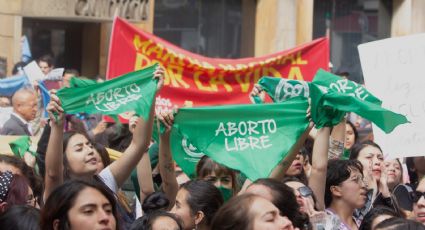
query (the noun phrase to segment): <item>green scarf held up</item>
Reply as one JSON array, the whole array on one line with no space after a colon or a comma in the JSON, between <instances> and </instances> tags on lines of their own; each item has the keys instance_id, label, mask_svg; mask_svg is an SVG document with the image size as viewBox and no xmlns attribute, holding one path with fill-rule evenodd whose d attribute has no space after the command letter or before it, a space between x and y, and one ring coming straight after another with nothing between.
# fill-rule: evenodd
<instances>
[{"instance_id":1,"label":"green scarf held up","mask_svg":"<svg viewBox=\"0 0 425 230\"><path fill-rule=\"evenodd\" d=\"M71 78L70 83L70 88L75 88L84 87L86 86L98 84L95 80L89 79L88 78L76 77L75 76Z\"/></svg>"},{"instance_id":2,"label":"green scarf held up","mask_svg":"<svg viewBox=\"0 0 425 230\"><path fill-rule=\"evenodd\" d=\"M320 69L316 74L310 88L310 92L312 100L312 117L313 121L317 120L323 113L322 109L326 115L327 109L335 112L330 114L334 116L333 120L330 116L326 117L332 120L324 122L318 123L318 128L325 126L333 126L339 123L347 111L348 112L353 112L371 121L386 133L390 133L396 126L409 122L406 117L381 107L382 102L368 91L362 86L354 82L339 77L333 74Z\"/></svg>"},{"instance_id":3,"label":"green scarf held up","mask_svg":"<svg viewBox=\"0 0 425 230\"><path fill-rule=\"evenodd\" d=\"M264 77L260 79L259 83L272 99L275 103L286 100L290 98L298 97L311 99L311 116L317 128L326 126L330 127L339 123L343 118L347 112L353 112L371 121L385 132L389 133L397 126L408 122L405 116L393 112L381 107L382 102L363 87L363 86L320 69L316 74L312 82L308 82L268 77Z\"/></svg>"},{"instance_id":4,"label":"green scarf held up","mask_svg":"<svg viewBox=\"0 0 425 230\"><path fill-rule=\"evenodd\" d=\"M37 155L36 152L31 150L31 140L29 136L23 136L9 143L9 145L14 155L20 158L23 158L25 153L28 152L32 155L35 156Z\"/></svg>"},{"instance_id":5,"label":"green scarf held up","mask_svg":"<svg viewBox=\"0 0 425 230\"><path fill-rule=\"evenodd\" d=\"M157 90L157 80L152 78L157 65L153 65L144 69L126 74L116 78L101 83L91 84L88 81L86 86L78 80L79 87L64 88L58 91L57 95L62 103L62 107L67 114L81 113L110 115L115 117L119 114L130 111L134 111L147 121L152 103Z\"/></svg>"},{"instance_id":6,"label":"green scarf held up","mask_svg":"<svg viewBox=\"0 0 425 230\"><path fill-rule=\"evenodd\" d=\"M170 136L170 145L173 157L177 163L188 176L195 178L195 167L200 158L205 154L220 164L243 173L251 180L267 177L279 162L286 157L289 151L306 129L309 123L306 114L308 104L307 100L299 100L295 99L280 103L256 105L235 105L211 107L181 108L176 115Z\"/></svg>"}]
</instances>

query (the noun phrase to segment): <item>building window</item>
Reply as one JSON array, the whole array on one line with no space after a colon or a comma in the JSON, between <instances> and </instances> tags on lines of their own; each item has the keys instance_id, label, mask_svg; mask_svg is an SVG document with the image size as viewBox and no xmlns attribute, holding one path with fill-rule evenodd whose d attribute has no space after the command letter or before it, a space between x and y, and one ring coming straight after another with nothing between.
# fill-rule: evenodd
<instances>
[{"instance_id":1,"label":"building window","mask_svg":"<svg viewBox=\"0 0 425 230\"><path fill-rule=\"evenodd\" d=\"M363 83L363 78L358 51L357 46L360 44L376 40L390 37L392 6L392 1L382 0L315 0L314 7L313 38L324 37L327 33L330 36L331 62L333 66L333 72L349 72L349 79Z\"/></svg>"},{"instance_id":2,"label":"building window","mask_svg":"<svg viewBox=\"0 0 425 230\"><path fill-rule=\"evenodd\" d=\"M186 50L210 57L231 58L238 58L242 55L240 53L241 35L242 0L155 0L154 27L154 34Z\"/></svg>"}]
</instances>

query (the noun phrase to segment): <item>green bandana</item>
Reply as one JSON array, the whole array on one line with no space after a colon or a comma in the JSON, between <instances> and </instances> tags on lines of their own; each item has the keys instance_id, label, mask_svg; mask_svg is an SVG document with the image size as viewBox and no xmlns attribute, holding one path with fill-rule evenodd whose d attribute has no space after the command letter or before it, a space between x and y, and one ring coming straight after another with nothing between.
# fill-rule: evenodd
<instances>
[{"instance_id":1,"label":"green bandana","mask_svg":"<svg viewBox=\"0 0 425 230\"><path fill-rule=\"evenodd\" d=\"M305 98L310 97L311 101L311 116L317 128L328 126L333 126L339 123L345 115L346 112L353 112L373 122L380 128L387 133L391 132L395 127L408 122L405 116L392 112L381 107L382 102L374 96L363 87L354 82L339 77L320 69L316 74L313 82L309 83L302 81L291 80L268 77L264 77L260 79L259 83L272 99L275 103L286 100L290 98L299 97ZM254 101L259 101L258 98Z\"/></svg>"},{"instance_id":2,"label":"green bandana","mask_svg":"<svg viewBox=\"0 0 425 230\"><path fill-rule=\"evenodd\" d=\"M77 87L77 88L82 87L83 87L91 85L98 84L95 80L85 78L77 77L72 77L70 81L70 88Z\"/></svg>"},{"instance_id":3,"label":"green bandana","mask_svg":"<svg viewBox=\"0 0 425 230\"><path fill-rule=\"evenodd\" d=\"M29 136L23 136L9 143L9 145L11 149L15 156L20 157L18 158L23 158L25 153L28 152L32 155L35 156L37 155L35 151L33 151L30 149L31 145L31 140Z\"/></svg>"},{"instance_id":4,"label":"green bandana","mask_svg":"<svg viewBox=\"0 0 425 230\"><path fill-rule=\"evenodd\" d=\"M58 91L57 94L62 104L63 108L67 114L81 113L96 114L111 115L115 116L123 112L134 111L147 121L150 110L157 88L157 81L152 78L157 65L153 65L145 69L129 73L105 82L78 87L64 88Z\"/></svg>"},{"instance_id":5,"label":"green bandana","mask_svg":"<svg viewBox=\"0 0 425 230\"><path fill-rule=\"evenodd\" d=\"M231 189L223 187L224 186L219 186L221 187L217 187L221 193L223 197L224 201L225 202L229 200L233 195L233 191Z\"/></svg>"},{"instance_id":6,"label":"green bandana","mask_svg":"<svg viewBox=\"0 0 425 230\"><path fill-rule=\"evenodd\" d=\"M291 98L297 97L301 97L308 98L309 96L309 83L304 81L290 80L282 78L270 77L262 77L258 83L271 98L275 102L280 102L285 101ZM254 99L256 104L262 103L261 99L257 95Z\"/></svg>"},{"instance_id":7,"label":"green bandana","mask_svg":"<svg viewBox=\"0 0 425 230\"><path fill-rule=\"evenodd\" d=\"M353 112L371 121L386 133L390 133L395 127L401 124L408 123L408 121L406 117L381 107L382 102L374 96L362 86L354 82L342 78L320 69L316 74L311 85L310 90L312 101L312 113L311 113L313 121L320 121L317 125L318 128L325 126L333 126L339 123L345 114L345 112ZM328 121L319 119L324 114L328 114Z\"/></svg>"},{"instance_id":8,"label":"green bandana","mask_svg":"<svg viewBox=\"0 0 425 230\"><path fill-rule=\"evenodd\" d=\"M351 153L350 149L346 149L344 148L343 154L341 158L341 159L346 160L348 160L350 156L350 152Z\"/></svg>"},{"instance_id":9,"label":"green bandana","mask_svg":"<svg viewBox=\"0 0 425 230\"><path fill-rule=\"evenodd\" d=\"M181 108L176 115L171 133L171 148L173 156L177 163L189 177L195 177L195 167L200 158L205 154L218 163L243 173L253 181L259 178L267 177L275 166L284 158L295 143L308 126L308 119L306 118L307 100L299 100L295 99L281 103L257 105L238 105L213 107Z\"/></svg>"}]
</instances>

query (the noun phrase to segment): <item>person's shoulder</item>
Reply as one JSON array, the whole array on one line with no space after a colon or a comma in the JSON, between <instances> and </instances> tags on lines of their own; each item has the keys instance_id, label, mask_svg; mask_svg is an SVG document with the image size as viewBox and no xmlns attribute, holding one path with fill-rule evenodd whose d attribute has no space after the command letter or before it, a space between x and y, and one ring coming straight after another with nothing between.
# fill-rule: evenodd
<instances>
[{"instance_id":1,"label":"person's shoulder","mask_svg":"<svg viewBox=\"0 0 425 230\"><path fill-rule=\"evenodd\" d=\"M15 119L11 116L5 123L2 128L0 134L1 135L27 135L25 132L25 131Z\"/></svg>"}]
</instances>

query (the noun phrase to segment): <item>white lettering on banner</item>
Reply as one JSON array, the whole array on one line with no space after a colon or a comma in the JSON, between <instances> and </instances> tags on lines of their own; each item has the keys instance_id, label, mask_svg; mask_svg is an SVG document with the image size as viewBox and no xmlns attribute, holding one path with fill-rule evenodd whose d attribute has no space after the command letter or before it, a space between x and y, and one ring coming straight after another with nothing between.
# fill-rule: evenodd
<instances>
[{"instance_id":1,"label":"white lettering on banner","mask_svg":"<svg viewBox=\"0 0 425 230\"><path fill-rule=\"evenodd\" d=\"M225 136L224 140L225 148L228 152L237 151L243 151L249 148L254 150L255 149L266 149L272 146L269 139L269 134L276 133L277 129L276 123L274 119L265 119L267 120L253 121L240 121L239 123L231 122L221 122L215 132L215 136L219 136L221 133Z\"/></svg>"},{"instance_id":2,"label":"white lettering on banner","mask_svg":"<svg viewBox=\"0 0 425 230\"><path fill-rule=\"evenodd\" d=\"M134 84L124 86L120 88L110 89L105 92L99 92L95 94L92 93L86 101L86 105L93 104L98 111L105 112L110 112L115 111L121 107L121 105L125 105L131 102L139 100L143 96L139 94L141 90L137 84L133 83Z\"/></svg>"},{"instance_id":3,"label":"white lettering on banner","mask_svg":"<svg viewBox=\"0 0 425 230\"><path fill-rule=\"evenodd\" d=\"M350 82L346 79L343 79L339 80L335 83L331 83L329 86L329 88L336 90L341 93L345 93L348 91L354 91L353 93L349 93L347 94L357 98L358 98L364 101L369 95L363 87L354 82Z\"/></svg>"},{"instance_id":4,"label":"white lettering on banner","mask_svg":"<svg viewBox=\"0 0 425 230\"><path fill-rule=\"evenodd\" d=\"M309 88L307 83L305 82L296 83L293 85L287 81L290 81L286 79L281 79L276 87L275 96L275 100L278 102L284 101L288 99L289 98L291 98L299 96L304 92L304 97L309 97Z\"/></svg>"}]
</instances>

